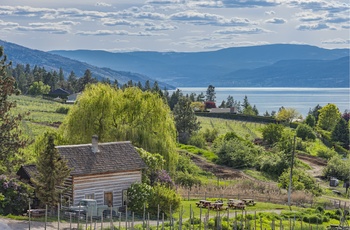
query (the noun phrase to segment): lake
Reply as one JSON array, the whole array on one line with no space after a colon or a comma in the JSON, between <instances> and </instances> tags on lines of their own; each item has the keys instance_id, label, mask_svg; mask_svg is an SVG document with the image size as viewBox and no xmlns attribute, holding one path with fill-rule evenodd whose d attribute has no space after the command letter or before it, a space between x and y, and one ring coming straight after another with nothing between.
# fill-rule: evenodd
<instances>
[{"instance_id":1,"label":"lake","mask_svg":"<svg viewBox=\"0 0 350 230\"><path fill-rule=\"evenodd\" d=\"M216 97L216 105L219 106L223 100L227 101L227 97L230 95L236 100L242 103L245 96L246 95L251 106L256 105L260 115L264 114L267 110L270 114L272 110L277 112L282 105L286 108L295 108L303 117L307 116L310 108L314 108L318 104L323 107L329 103L336 104L342 114L346 109L350 110L350 99L349 88L233 88L215 87ZM192 93L200 94L202 92L206 94L207 88L195 87L181 87L180 89L184 95Z\"/></svg>"}]
</instances>

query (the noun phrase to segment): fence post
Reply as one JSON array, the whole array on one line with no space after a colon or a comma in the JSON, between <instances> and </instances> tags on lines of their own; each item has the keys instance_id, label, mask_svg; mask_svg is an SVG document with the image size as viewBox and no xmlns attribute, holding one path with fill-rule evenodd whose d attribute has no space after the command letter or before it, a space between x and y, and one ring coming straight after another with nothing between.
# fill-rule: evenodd
<instances>
[{"instance_id":1,"label":"fence post","mask_svg":"<svg viewBox=\"0 0 350 230\"><path fill-rule=\"evenodd\" d=\"M200 217L199 226L199 230L201 230L202 214L202 208L200 205Z\"/></svg>"},{"instance_id":2,"label":"fence post","mask_svg":"<svg viewBox=\"0 0 350 230\"><path fill-rule=\"evenodd\" d=\"M30 230L31 228L31 207L30 202L31 202L29 198L29 204L28 217L28 221L29 219L28 223L29 227L28 225L29 229Z\"/></svg>"},{"instance_id":3,"label":"fence post","mask_svg":"<svg viewBox=\"0 0 350 230\"><path fill-rule=\"evenodd\" d=\"M134 212L132 212L132 227L131 225L132 229L133 230L134 230ZM102 230L102 229L101 228L101 230Z\"/></svg>"},{"instance_id":4,"label":"fence post","mask_svg":"<svg viewBox=\"0 0 350 230\"><path fill-rule=\"evenodd\" d=\"M162 230L164 230L164 211L162 214Z\"/></svg>"},{"instance_id":5,"label":"fence post","mask_svg":"<svg viewBox=\"0 0 350 230\"><path fill-rule=\"evenodd\" d=\"M58 203L57 212L58 210L58 230L60 229L60 203Z\"/></svg>"},{"instance_id":6,"label":"fence post","mask_svg":"<svg viewBox=\"0 0 350 230\"><path fill-rule=\"evenodd\" d=\"M157 206L157 225L156 229L159 230L159 203Z\"/></svg>"},{"instance_id":7,"label":"fence post","mask_svg":"<svg viewBox=\"0 0 350 230\"><path fill-rule=\"evenodd\" d=\"M256 223L256 210L254 213L254 230L256 230L256 226L257 228Z\"/></svg>"},{"instance_id":8,"label":"fence post","mask_svg":"<svg viewBox=\"0 0 350 230\"><path fill-rule=\"evenodd\" d=\"M47 220L48 210L48 206L46 203L45 208L45 220L44 229L46 230L47 224Z\"/></svg>"},{"instance_id":9,"label":"fence post","mask_svg":"<svg viewBox=\"0 0 350 230\"><path fill-rule=\"evenodd\" d=\"M144 202L143 211L143 229L145 229L145 204ZM171 230L171 229L170 228L170 230Z\"/></svg>"},{"instance_id":10,"label":"fence post","mask_svg":"<svg viewBox=\"0 0 350 230\"><path fill-rule=\"evenodd\" d=\"M101 214L101 230L103 230L103 211Z\"/></svg>"},{"instance_id":11,"label":"fence post","mask_svg":"<svg viewBox=\"0 0 350 230\"><path fill-rule=\"evenodd\" d=\"M125 209L125 226L126 230L128 229L128 209L126 204Z\"/></svg>"}]
</instances>

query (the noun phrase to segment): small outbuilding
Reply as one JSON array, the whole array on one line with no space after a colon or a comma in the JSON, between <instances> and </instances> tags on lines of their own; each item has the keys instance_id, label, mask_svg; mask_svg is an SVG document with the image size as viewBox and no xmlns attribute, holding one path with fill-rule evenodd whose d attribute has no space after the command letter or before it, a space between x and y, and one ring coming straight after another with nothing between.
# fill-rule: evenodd
<instances>
[{"instance_id":1,"label":"small outbuilding","mask_svg":"<svg viewBox=\"0 0 350 230\"><path fill-rule=\"evenodd\" d=\"M67 179L64 186L67 190L63 197L67 201L73 205L78 205L79 201L83 199L95 199L98 205L107 205L115 207L121 207L127 204L127 190L134 182L141 182L142 171L146 166L144 162L130 141L101 143L98 143L97 136L93 136L92 143L88 144L72 145L56 146L60 155L67 160L67 165L72 169L70 175ZM37 172L34 165L22 166L17 173L22 179L30 180Z\"/></svg>"}]
</instances>

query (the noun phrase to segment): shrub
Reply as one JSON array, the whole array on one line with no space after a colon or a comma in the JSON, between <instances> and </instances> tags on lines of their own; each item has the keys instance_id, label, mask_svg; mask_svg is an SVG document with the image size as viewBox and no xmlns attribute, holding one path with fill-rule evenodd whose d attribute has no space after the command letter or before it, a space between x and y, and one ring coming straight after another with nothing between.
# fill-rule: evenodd
<instances>
[{"instance_id":1,"label":"shrub","mask_svg":"<svg viewBox=\"0 0 350 230\"><path fill-rule=\"evenodd\" d=\"M64 107L62 106L56 109L56 113L64 114L68 114L69 110L69 108L68 107Z\"/></svg>"},{"instance_id":2,"label":"shrub","mask_svg":"<svg viewBox=\"0 0 350 230\"><path fill-rule=\"evenodd\" d=\"M206 144L206 141L203 135L199 134L194 134L196 135L193 135L189 138L188 143L190 145L197 146L195 147L201 148L205 148Z\"/></svg>"},{"instance_id":3,"label":"shrub","mask_svg":"<svg viewBox=\"0 0 350 230\"><path fill-rule=\"evenodd\" d=\"M13 178L10 178L4 175L0 175L0 194L2 194L1 198L0 213L2 215L6 215L10 214L19 215L23 214L28 207L29 200L33 194L33 188L28 185Z\"/></svg>"},{"instance_id":4,"label":"shrub","mask_svg":"<svg viewBox=\"0 0 350 230\"><path fill-rule=\"evenodd\" d=\"M138 214L142 214L144 205L145 205L147 209L148 205L148 200L151 195L152 191L152 187L144 183L135 183L130 186L127 191L128 203L128 207L133 211Z\"/></svg>"},{"instance_id":5,"label":"shrub","mask_svg":"<svg viewBox=\"0 0 350 230\"><path fill-rule=\"evenodd\" d=\"M201 183L200 179L197 178L191 174L187 173L179 172L178 173L176 177L176 181L175 179L176 184L183 186L187 188L191 188L196 185L201 185Z\"/></svg>"},{"instance_id":6,"label":"shrub","mask_svg":"<svg viewBox=\"0 0 350 230\"><path fill-rule=\"evenodd\" d=\"M309 214L311 215L306 215L303 217L303 221L308 223L315 224L321 224L323 223L323 219L322 215L318 214Z\"/></svg>"},{"instance_id":7,"label":"shrub","mask_svg":"<svg viewBox=\"0 0 350 230\"><path fill-rule=\"evenodd\" d=\"M316 136L312 128L309 126L305 124L299 124L296 130L296 134L298 138L299 137L303 140L307 140L307 139L311 140L315 140L316 138Z\"/></svg>"},{"instance_id":8,"label":"shrub","mask_svg":"<svg viewBox=\"0 0 350 230\"><path fill-rule=\"evenodd\" d=\"M171 207L173 212L177 210L179 208L181 201L181 197L173 190L165 186L161 185L157 185L153 187L153 191L151 195L148 200L148 207L147 211L151 214L156 215L158 210L158 204L159 206L160 212L163 212L167 217L170 213L170 205Z\"/></svg>"},{"instance_id":9,"label":"shrub","mask_svg":"<svg viewBox=\"0 0 350 230\"><path fill-rule=\"evenodd\" d=\"M204 132L203 131L203 135L206 141L209 142L213 142L218 135L218 133L219 133L217 129L214 129L216 128L209 130L211 129L206 128Z\"/></svg>"}]
</instances>

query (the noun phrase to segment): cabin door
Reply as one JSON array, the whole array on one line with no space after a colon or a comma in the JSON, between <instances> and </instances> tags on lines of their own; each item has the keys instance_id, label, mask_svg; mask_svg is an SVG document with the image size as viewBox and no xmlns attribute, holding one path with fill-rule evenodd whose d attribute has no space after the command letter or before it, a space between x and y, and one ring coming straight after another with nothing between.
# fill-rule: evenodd
<instances>
[{"instance_id":1,"label":"cabin door","mask_svg":"<svg viewBox=\"0 0 350 230\"><path fill-rule=\"evenodd\" d=\"M104 195L104 205L108 205L109 207L113 206L113 193L111 192L105 192Z\"/></svg>"}]
</instances>

